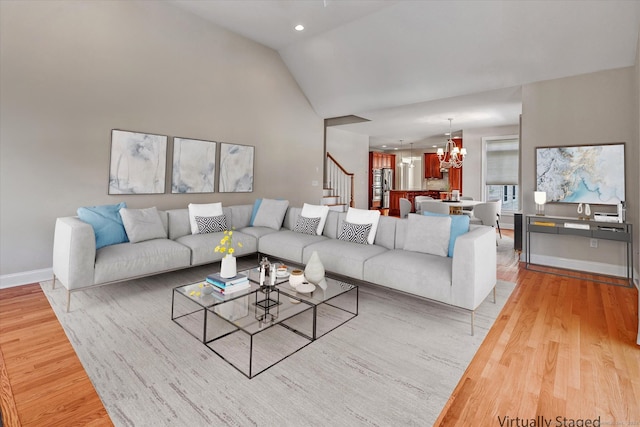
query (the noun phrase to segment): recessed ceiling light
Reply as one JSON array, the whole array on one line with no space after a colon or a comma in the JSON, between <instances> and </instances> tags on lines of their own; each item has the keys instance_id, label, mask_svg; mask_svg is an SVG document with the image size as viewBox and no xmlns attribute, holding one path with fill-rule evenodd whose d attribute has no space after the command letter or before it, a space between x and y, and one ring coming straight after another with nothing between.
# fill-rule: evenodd
<instances>
[{"instance_id":1,"label":"recessed ceiling light","mask_svg":"<svg viewBox=\"0 0 640 427\"><path fill-rule=\"evenodd\" d=\"M302 31L304 30L304 26L300 24L299 24L294 27L294 29L297 31Z\"/></svg>"},{"instance_id":2,"label":"recessed ceiling light","mask_svg":"<svg viewBox=\"0 0 640 427\"><path fill-rule=\"evenodd\" d=\"M386 145L382 145L382 148L386 148L388 146Z\"/></svg>"}]
</instances>

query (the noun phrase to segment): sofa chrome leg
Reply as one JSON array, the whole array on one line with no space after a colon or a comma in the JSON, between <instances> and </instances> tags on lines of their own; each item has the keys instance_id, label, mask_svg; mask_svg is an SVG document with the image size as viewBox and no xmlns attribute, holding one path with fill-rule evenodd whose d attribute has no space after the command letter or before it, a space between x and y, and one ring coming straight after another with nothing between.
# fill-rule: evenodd
<instances>
[{"instance_id":1,"label":"sofa chrome leg","mask_svg":"<svg viewBox=\"0 0 640 427\"><path fill-rule=\"evenodd\" d=\"M66 312L68 313L70 309L70 302L71 294L70 290L67 290L67 295L66 308Z\"/></svg>"},{"instance_id":2,"label":"sofa chrome leg","mask_svg":"<svg viewBox=\"0 0 640 427\"><path fill-rule=\"evenodd\" d=\"M474 325L475 315L475 311L471 311L471 336L474 336Z\"/></svg>"},{"instance_id":3,"label":"sofa chrome leg","mask_svg":"<svg viewBox=\"0 0 640 427\"><path fill-rule=\"evenodd\" d=\"M56 282L56 278L55 274L53 274L52 289L52 290L55 289Z\"/></svg>"}]
</instances>

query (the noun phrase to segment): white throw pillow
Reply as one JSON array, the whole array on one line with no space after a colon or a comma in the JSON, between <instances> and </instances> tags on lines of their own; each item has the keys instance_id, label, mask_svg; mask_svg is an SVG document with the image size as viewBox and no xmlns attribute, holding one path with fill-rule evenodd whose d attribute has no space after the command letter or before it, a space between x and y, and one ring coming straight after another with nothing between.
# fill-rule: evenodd
<instances>
[{"instance_id":1,"label":"white throw pillow","mask_svg":"<svg viewBox=\"0 0 640 427\"><path fill-rule=\"evenodd\" d=\"M191 203L188 205L189 217L191 229L192 234L199 234L199 228L195 216L206 217L213 217L223 215L222 202L215 202L217 203L201 204L195 204Z\"/></svg>"},{"instance_id":2,"label":"white throw pillow","mask_svg":"<svg viewBox=\"0 0 640 427\"><path fill-rule=\"evenodd\" d=\"M447 257L448 253L451 224L451 218L447 216L438 217L434 216L426 216L414 214L409 214L408 219L407 232L403 249L405 250L430 254Z\"/></svg>"},{"instance_id":3,"label":"white throw pillow","mask_svg":"<svg viewBox=\"0 0 640 427\"><path fill-rule=\"evenodd\" d=\"M304 203L300 216L307 218L321 218L317 228L317 235L322 235L323 231L326 221L329 210L329 207L325 205L313 205Z\"/></svg>"},{"instance_id":4,"label":"white throw pillow","mask_svg":"<svg viewBox=\"0 0 640 427\"><path fill-rule=\"evenodd\" d=\"M380 214L380 210L368 210L360 209L349 207L347 213L345 221L350 223L357 224L373 224L367 238L369 245L374 243L379 220Z\"/></svg>"}]
</instances>

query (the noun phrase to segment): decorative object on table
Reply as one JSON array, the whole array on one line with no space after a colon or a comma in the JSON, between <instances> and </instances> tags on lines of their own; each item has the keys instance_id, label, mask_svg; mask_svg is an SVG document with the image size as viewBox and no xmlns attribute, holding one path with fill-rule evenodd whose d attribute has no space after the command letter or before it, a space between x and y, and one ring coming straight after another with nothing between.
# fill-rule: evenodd
<instances>
[{"instance_id":1,"label":"decorative object on table","mask_svg":"<svg viewBox=\"0 0 640 427\"><path fill-rule=\"evenodd\" d=\"M215 273L207 276L206 279L206 283L212 287L211 290L221 294L229 294L250 288L248 276L241 274L228 278L222 277L221 273Z\"/></svg>"},{"instance_id":2,"label":"decorative object on table","mask_svg":"<svg viewBox=\"0 0 640 427\"><path fill-rule=\"evenodd\" d=\"M172 193L214 193L216 147L216 142L192 139L181 138L173 137L173 146Z\"/></svg>"},{"instance_id":3,"label":"decorative object on table","mask_svg":"<svg viewBox=\"0 0 640 427\"><path fill-rule=\"evenodd\" d=\"M217 252L225 254L221 263L221 277L228 278L235 276L237 274L236 261L234 254L235 250L233 243L233 229L229 230L225 230L223 238L220 240L220 244L215 248L215 252ZM238 241L238 247L242 248L242 243Z\"/></svg>"},{"instance_id":4,"label":"decorative object on table","mask_svg":"<svg viewBox=\"0 0 640 427\"><path fill-rule=\"evenodd\" d=\"M586 204L585 205L585 215L586 219L590 219L591 213L590 205L588 203Z\"/></svg>"},{"instance_id":5,"label":"decorative object on table","mask_svg":"<svg viewBox=\"0 0 640 427\"><path fill-rule=\"evenodd\" d=\"M546 215L545 214L546 192L542 191L535 191L534 194L534 200L536 204L536 215L542 216Z\"/></svg>"},{"instance_id":6,"label":"decorative object on table","mask_svg":"<svg viewBox=\"0 0 640 427\"><path fill-rule=\"evenodd\" d=\"M581 203L579 203L577 207L578 220L579 219L583 219L583 215L582 217L583 211L583 204Z\"/></svg>"},{"instance_id":7,"label":"decorative object on table","mask_svg":"<svg viewBox=\"0 0 640 427\"><path fill-rule=\"evenodd\" d=\"M313 284L308 282L303 282L296 287L296 292L306 294L311 294L316 289L316 285ZM321 280L324 281L324 278Z\"/></svg>"},{"instance_id":8,"label":"decorative object on table","mask_svg":"<svg viewBox=\"0 0 640 427\"><path fill-rule=\"evenodd\" d=\"M161 194L165 192L166 155L168 136L117 130L113 129L112 135L108 194Z\"/></svg>"},{"instance_id":9,"label":"decorative object on table","mask_svg":"<svg viewBox=\"0 0 640 427\"><path fill-rule=\"evenodd\" d=\"M219 192L253 192L254 167L254 151L255 147L235 144L221 143L220 160Z\"/></svg>"},{"instance_id":10,"label":"decorative object on table","mask_svg":"<svg viewBox=\"0 0 640 427\"><path fill-rule=\"evenodd\" d=\"M325 275L325 269L316 250L314 251L311 256L305 268L304 272L304 276L306 280L313 284L320 286L324 289L326 288Z\"/></svg>"},{"instance_id":11,"label":"decorative object on table","mask_svg":"<svg viewBox=\"0 0 640 427\"><path fill-rule=\"evenodd\" d=\"M202 283L198 286L202 289L202 292L204 295L208 295L214 292L213 285L206 283Z\"/></svg>"},{"instance_id":12,"label":"decorative object on table","mask_svg":"<svg viewBox=\"0 0 640 427\"><path fill-rule=\"evenodd\" d=\"M289 282L290 286L295 290L297 286L302 283L306 280L303 271L298 269L296 269L291 271L289 278Z\"/></svg>"},{"instance_id":13,"label":"decorative object on table","mask_svg":"<svg viewBox=\"0 0 640 427\"><path fill-rule=\"evenodd\" d=\"M289 275L288 269L286 265L282 264L278 265L276 265L276 276L281 278L286 277Z\"/></svg>"},{"instance_id":14,"label":"decorative object on table","mask_svg":"<svg viewBox=\"0 0 640 427\"><path fill-rule=\"evenodd\" d=\"M265 255L260 262L259 267L260 273L259 284L260 288L264 288L265 286L269 286L270 282L269 276L271 269L271 264Z\"/></svg>"}]
</instances>

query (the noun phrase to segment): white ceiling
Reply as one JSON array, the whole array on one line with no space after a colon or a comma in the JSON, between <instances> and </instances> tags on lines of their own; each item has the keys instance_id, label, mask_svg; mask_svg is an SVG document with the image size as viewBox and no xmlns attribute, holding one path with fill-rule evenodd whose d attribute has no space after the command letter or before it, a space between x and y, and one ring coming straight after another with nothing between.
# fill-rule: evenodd
<instances>
[{"instance_id":1,"label":"white ceiling","mask_svg":"<svg viewBox=\"0 0 640 427\"><path fill-rule=\"evenodd\" d=\"M371 136L371 146L419 141L448 131L451 116L454 130L516 124L521 110L520 88L522 84L634 65L640 25L640 0L474 1L442 1L292 0L168 0L174 4L230 30L277 50L317 113L323 118L356 115L372 121L340 126L344 129ZM302 33L292 29L298 22L306 27Z\"/></svg>"}]
</instances>

